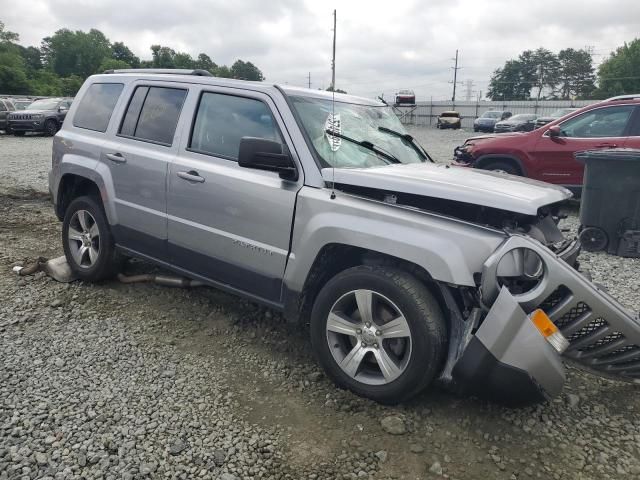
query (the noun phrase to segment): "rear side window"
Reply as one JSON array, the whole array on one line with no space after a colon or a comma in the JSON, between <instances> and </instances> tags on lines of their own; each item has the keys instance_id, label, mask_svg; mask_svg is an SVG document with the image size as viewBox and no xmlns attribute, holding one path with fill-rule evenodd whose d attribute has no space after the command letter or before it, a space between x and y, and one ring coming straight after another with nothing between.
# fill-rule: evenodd
<instances>
[{"instance_id":1,"label":"rear side window","mask_svg":"<svg viewBox=\"0 0 640 480\"><path fill-rule=\"evenodd\" d=\"M237 160L241 138L246 136L267 139L282 142L276 123L267 105L260 100L243 97L205 92L202 96L198 108L188 149L198 152L222 157Z\"/></svg>"},{"instance_id":2,"label":"rear side window","mask_svg":"<svg viewBox=\"0 0 640 480\"><path fill-rule=\"evenodd\" d=\"M140 86L134 91L120 128L120 135L170 146L172 143L179 117L187 92L186 90L173 88Z\"/></svg>"},{"instance_id":3,"label":"rear side window","mask_svg":"<svg viewBox=\"0 0 640 480\"><path fill-rule=\"evenodd\" d=\"M635 107L632 105L623 105L603 108L599 108L582 113L565 121L560 124L561 131L561 135L565 137L586 138L622 137L623 136L629 120Z\"/></svg>"},{"instance_id":4,"label":"rear side window","mask_svg":"<svg viewBox=\"0 0 640 480\"><path fill-rule=\"evenodd\" d=\"M118 100L124 85L120 83L94 83L87 90L82 99L74 116L73 125L77 127L101 132L105 132L109 123L113 110Z\"/></svg>"}]
</instances>

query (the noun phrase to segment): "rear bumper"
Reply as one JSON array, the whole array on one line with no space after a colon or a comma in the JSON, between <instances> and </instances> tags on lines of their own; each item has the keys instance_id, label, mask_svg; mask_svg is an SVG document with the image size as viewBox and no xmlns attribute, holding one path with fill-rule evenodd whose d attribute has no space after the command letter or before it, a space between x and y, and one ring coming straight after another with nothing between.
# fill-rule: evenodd
<instances>
[{"instance_id":1,"label":"rear bumper","mask_svg":"<svg viewBox=\"0 0 640 480\"><path fill-rule=\"evenodd\" d=\"M9 120L8 123L9 129L14 132L19 131L41 132L44 131L44 120Z\"/></svg>"}]
</instances>

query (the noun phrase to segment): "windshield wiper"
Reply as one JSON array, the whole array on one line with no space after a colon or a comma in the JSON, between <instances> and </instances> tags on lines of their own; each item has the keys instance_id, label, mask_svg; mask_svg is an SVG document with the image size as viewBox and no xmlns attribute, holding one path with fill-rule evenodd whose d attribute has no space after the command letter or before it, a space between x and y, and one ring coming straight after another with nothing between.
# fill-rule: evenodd
<instances>
[{"instance_id":1,"label":"windshield wiper","mask_svg":"<svg viewBox=\"0 0 640 480\"><path fill-rule=\"evenodd\" d=\"M386 127L380 126L378 130L395 136L403 139L408 142L411 146L419 155L423 156L434 164L434 161L426 151L415 141L414 137L409 134L395 131Z\"/></svg>"},{"instance_id":2,"label":"windshield wiper","mask_svg":"<svg viewBox=\"0 0 640 480\"><path fill-rule=\"evenodd\" d=\"M336 132L330 129L326 129L325 132L332 136L337 137L358 145L373 152L386 159L391 163L402 163L399 159L390 153L378 147L372 143L366 140L359 141L352 138L343 134Z\"/></svg>"}]
</instances>

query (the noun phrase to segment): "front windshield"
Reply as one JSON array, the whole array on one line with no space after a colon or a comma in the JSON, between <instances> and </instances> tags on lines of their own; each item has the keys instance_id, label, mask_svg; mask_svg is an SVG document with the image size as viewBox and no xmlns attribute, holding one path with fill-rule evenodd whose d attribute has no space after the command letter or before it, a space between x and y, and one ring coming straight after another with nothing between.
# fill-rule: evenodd
<instances>
[{"instance_id":1,"label":"front windshield","mask_svg":"<svg viewBox=\"0 0 640 480\"><path fill-rule=\"evenodd\" d=\"M327 128L359 142L367 141L396 158L401 163L417 163L426 161L424 156L418 153L409 140L380 130L381 127L406 135L406 131L390 107L384 106L369 106L335 101L335 107L331 100L300 96L292 96L291 100L305 130L325 167L348 168L364 168L390 164L389 159L369 149L344 139L326 133Z\"/></svg>"},{"instance_id":2,"label":"front windshield","mask_svg":"<svg viewBox=\"0 0 640 480\"><path fill-rule=\"evenodd\" d=\"M508 121L515 121L513 122L522 121L526 121L533 120L537 117L535 115L531 115L521 114L520 115L516 115L511 117Z\"/></svg>"},{"instance_id":3,"label":"front windshield","mask_svg":"<svg viewBox=\"0 0 640 480\"><path fill-rule=\"evenodd\" d=\"M44 99L40 99L42 100L37 100L32 103L25 108L25 110L55 110L60 100Z\"/></svg>"},{"instance_id":4,"label":"front windshield","mask_svg":"<svg viewBox=\"0 0 640 480\"><path fill-rule=\"evenodd\" d=\"M487 111L489 112L485 112L482 116L482 118L501 118L502 112L496 111Z\"/></svg>"}]
</instances>

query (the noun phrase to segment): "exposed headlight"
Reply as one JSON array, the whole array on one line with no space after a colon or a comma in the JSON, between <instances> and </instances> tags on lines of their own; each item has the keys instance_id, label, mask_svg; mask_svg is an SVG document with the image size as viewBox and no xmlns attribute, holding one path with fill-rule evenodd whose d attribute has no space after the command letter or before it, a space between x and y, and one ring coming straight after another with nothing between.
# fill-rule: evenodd
<instances>
[{"instance_id":1,"label":"exposed headlight","mask_svg":"<svg viewBox=\"0 0 640 480\"><path fill-rule=\"evenodd\" d=\"M34 119L40 119L44 118L44 115L42 114L35 114L31 115L31 118Z\"/></svg>"}]
</instances>

